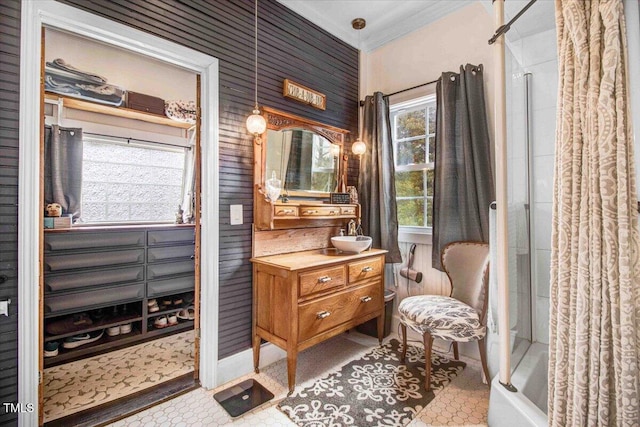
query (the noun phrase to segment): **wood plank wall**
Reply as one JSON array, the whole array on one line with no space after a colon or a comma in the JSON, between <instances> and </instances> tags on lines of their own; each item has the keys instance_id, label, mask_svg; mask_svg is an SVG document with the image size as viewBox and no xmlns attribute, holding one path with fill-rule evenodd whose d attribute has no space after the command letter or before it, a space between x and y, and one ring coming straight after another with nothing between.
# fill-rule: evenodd
<instances>
[{"instance_id":1,"label":"wood plank wall","mask_svg":"<svg viewBox=\"0 0 640 427\"><path fill-rule=\"evenodd\" d=\"M17 291L17 203L18 181L18 144L20 33L20 0L0 1L0 274L9 278L5 283L0 283L0 300L12 299L9 308L10 317L0 316L0 403L8 402L17 403L17 310L18 306ZM17 414L7 412L3 404L0 408L0 425L16 425Z\"/></svg>"},{"instance_id":2,"label":"wood plank wall","mask_svg":"<svg viewBox=\"0 0 640 427\"><path fill-rule=\"evenodd\" d=\"M220 301L219 357L223 358L250 348L251 310L251 266L248 260L251 256L252 182L253 148L251 138L246 132L244 122L253 107L254 70L253 47L254 3L250 0L58 0L64 3L173 41L218 58L220 62ZM357 133L358 55L356 50L273 0L259 0L259 72L258 95L260 105L276 108ZM327 95L327 109L322 111L282 97L283 78L288 78ZM229 225L229 204L244 204L244 225ZM357 170L349 170L350 186L357 180Z\"/></svg>"}]
</instances>

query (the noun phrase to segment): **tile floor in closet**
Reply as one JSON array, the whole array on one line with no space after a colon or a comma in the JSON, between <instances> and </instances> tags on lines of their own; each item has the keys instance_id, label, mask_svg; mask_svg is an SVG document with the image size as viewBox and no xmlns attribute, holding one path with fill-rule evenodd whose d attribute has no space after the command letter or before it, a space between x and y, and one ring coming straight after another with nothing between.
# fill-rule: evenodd
<instances>
[{"instance_id":1,"label":"tile floor in closet","mask_svg":"<svg viewBox=\"0 0 640 427\"><path fill-rule=\"evenodd\" d=\"M244 427L263 426L295 426L293 422L276 408L277 403L286 397L287 385L286 360L282 360L263 368L259 374L250 374L210 391L201 388L185 394L152 408L111 424L110 427L139 426L170 426L174 427L209 426L240 426ZM481 381L481 368L478 360L461 357L468 364L461 374L446 387L437 393L435 399L411 421L407 426L486 426L489 396L489 388ZM311 384L315 379L323 376L367 352L378 343L376 339L354 332L333 338L304 351L298 355L297 387L303 387ZM249 378L255 378L276 396L269 403L232 420L225 411L213 398L214 393ZM398 338L394 333L386 339ZM442 350L435 345L435 351Z\"/></svg>"}]
</instances>

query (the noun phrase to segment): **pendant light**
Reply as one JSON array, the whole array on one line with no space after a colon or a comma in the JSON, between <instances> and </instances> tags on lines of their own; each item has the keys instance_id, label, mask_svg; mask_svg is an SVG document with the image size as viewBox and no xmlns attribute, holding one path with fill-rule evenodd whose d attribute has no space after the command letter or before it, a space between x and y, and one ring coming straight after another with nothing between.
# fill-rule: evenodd
<instances>
[{"instance_id":1,"label":"pendant light","mask_svg":"<svg viewBox=\"0 0 640 427\"><path fill-rule=\"evenodd\" d=\"M246 126L248 131L258 140L260 135L266 131L266 119L261 115L258 104L258 26L258 0L255 0L255 12L254 35L254 42L255 90L255 105L252 114L246 120Z\"/></svg>"},{"instance_id":2,"label":"pendant light","mask_svg":"<svg viewBox=\"0 0 640 427\"><path fill-rule=\"evenodd\" d=\"M361 140L360 119L360 109L358 109L358 136L356 140L352 145L351 149L353 154L359 156L363 155L366 151L366 146L365 142ZM351 21L352 26L358 33L358 50L360 56L360 32L366 25L366 20L363 18L356 18Z\"/></svg>"}]
</instances>

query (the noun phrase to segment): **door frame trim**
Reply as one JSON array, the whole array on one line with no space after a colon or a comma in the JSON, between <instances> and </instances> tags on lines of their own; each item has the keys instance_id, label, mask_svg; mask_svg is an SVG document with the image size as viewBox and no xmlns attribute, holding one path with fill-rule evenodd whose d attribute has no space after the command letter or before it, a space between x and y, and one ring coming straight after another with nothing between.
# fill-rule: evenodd
<instances>
[{"instance_id":1,"label":"door frame trim","mask_svg":"<svg viewBox=\"0 0 640 427\"><path fill-rule=\"evenodd\" d=\"M40 154L39 149L41 129L40 65L42 48L41 31L44 26L60 29L116 46L191 70L201 75L201 134L202 148L201 171L202 186L201 195L201 258L200 289L201 308L200 313L201 334L200 347L200 379L203 387L212 388L216 386L218 358L218 328L219 190L218 156L219 144L219 62L216 58L108 19L50 0L22 0L21 27L18 200L18 403L34 405L34 411L19 413L18 420L21 426L38 425L39 411L39 360L41 351L39 347L40 327L39 275L40 267Z\"/></svg>"}]
</instances>

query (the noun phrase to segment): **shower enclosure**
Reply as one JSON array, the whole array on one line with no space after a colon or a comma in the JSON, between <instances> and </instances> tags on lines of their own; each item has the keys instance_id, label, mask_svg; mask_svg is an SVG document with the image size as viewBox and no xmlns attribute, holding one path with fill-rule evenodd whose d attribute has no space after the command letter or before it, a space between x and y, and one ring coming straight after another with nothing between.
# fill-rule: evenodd
<instances>
[{"instance_id":1,"label":"shower enclosure","mask_svg":"<svg viewBox=\"0 0 640 427\"><path fill-rule=\"evenodd\" d=\"M557 86L557 61L554 10L553 2L538 1L513 24L505 39L505 58L507 190L508 245L509 319L511 383L515 389L506 389L496 378L492 383L489 414L489 424L493 426L508 425L536 426L546 425L549 293L549 280L551 227ZM505 20L511 19L528 1L509 1L511 9L505 10Z\"/></svg>"}]
</instances>

